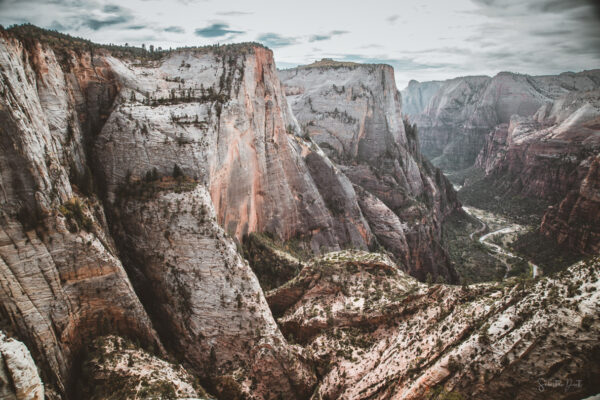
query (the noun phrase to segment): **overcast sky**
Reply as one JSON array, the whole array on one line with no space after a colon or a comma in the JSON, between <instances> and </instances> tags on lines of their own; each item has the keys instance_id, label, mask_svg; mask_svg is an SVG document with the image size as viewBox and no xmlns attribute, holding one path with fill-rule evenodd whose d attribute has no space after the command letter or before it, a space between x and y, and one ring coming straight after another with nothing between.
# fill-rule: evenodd
<instances>
[{"instance_id":1,"label":"overcast sky","mask_svg":"<svg viewBox=\"0 0 600 400\"><path fill-rule=\"evenodd\" d=\"M545 74L600 68L600 14L597 0L442 0L430 1L408 0L173 0L0 0L0 24L5 25L27 22L90 39L96 42L171 47L247 41L258 41L273 49L278 67L285 68L327 57L348 61L387 63L395 68L398 86L401 90L411 78L422 81L480 74L493 75L500 71Z\"/></svg>"}]
</instances>

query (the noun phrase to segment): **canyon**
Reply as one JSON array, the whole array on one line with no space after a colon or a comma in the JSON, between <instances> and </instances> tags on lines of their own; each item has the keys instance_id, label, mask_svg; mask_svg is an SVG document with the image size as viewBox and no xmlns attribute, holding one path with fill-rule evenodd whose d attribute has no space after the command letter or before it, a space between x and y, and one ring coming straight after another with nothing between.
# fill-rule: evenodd
<instances>
[{"instance_id":1,"label":"canyon","mask_svg":"<svg viewBox=\"0 0 600 400\"><path fill-rule=\"evenodd\" d=\"M461 199L479 206L502 208L502 201L514 208L517 201L527 205L526 212L537 214L536 223L542 235L571 250L585 254L597 254L600 243L598 239L596 190L590 188L597 186L594 164L600 149L600 131L598 123L600 116L600 69L575 73L571 72L553 76L532 76L509 73L501 73L493 77L464 77L446 81L419 83L413 80L402 93L410 113L409 118L418 125L423 152L453 180L463 186ZM482 198L481 192L489 193ZM583 213L588 217L580 218Z\"/></svg>"},{"instance_id":2,"label":"canyon","mask_svg":"<svg viewBox=\"0 0 600 400\"><path fill-rule=\"evenodd\" d=\"M600 160L597 155L598 108L595 73L566 74L560 78L538 78L552 104L543 104L538 92L522 91L523 76L501 76L493 84L481 77L452 89L444 83L410 84L410 95L397 90L393 67L381 64L359 64L324 60L297 68L277 70L272 51L256 42L152 52L133 47L102 45L24 24L0 32L0 329L0 353L3 359L1 399L151 398L288 399L497 398L575 398L598 393L599 259L593 256L549 277L458 285L461 277L451 261L444 229L449 218L463 218L460 199L432 156L432 145L447 152L447 144L423 121L406 121L405 113L421 113L437 104L437 115L452 115L438 91L472 93L489 84L486 93L509 90L507 99L463 112L466 124L489 134L459 158L461 168L472 162L509 188L561 203L547 211L540 226L544 235L588 254L598 254L600 195ZM551 388L538 391L539 380L580 381L568 394ZM560 180L543 162L559 164ZM575 89L564 93L568 81Z\"/></svg>"}]
</instances>

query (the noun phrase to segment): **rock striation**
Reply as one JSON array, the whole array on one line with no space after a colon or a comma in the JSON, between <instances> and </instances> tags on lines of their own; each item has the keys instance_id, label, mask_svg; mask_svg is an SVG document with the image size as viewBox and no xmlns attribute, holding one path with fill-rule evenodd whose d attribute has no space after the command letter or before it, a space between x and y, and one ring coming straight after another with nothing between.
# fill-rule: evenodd
<instances>
[{"instance_id":1,"label":"rock striation","mask_svg":"<svg viewBox=\"0 0 600 400\"><path fill-rule=\"evenodd\" d=\"M7 338L3 332L0 332L0 393L0 398L4 400L44 400L44 387L38 373L37 368L26 346L21 342L12 338Z\"/></svg>"},{"instance_id":2,"label":"rock striation","mask_svg":"<svg viewBox=\"0 0 600 400\"><path fill-rule=\"evenodd\" d=\"M99 82L106 82L111 87L110 75L101 67L94 69L88 54L56 53L48 46L34 40L21 40L7 32L0 32L0 125L0 261L0 302L4 319L16 336L27 345L40 369L47 387L63 395L68 392L73 364L85 343L100 333L111 331L127 336L131 336L160 350L162 347L118 257L116 248L109 234L102 206L93 195L85 196L74 182L85 175L87 161L85 138L111 94L111 89L98 90ZM85 106L90 99L95 99L92 109ZM95 118L87 118L88 111L94 114Z\"/></svg>"},{"instance_id":3,"label":"rock striation","mask_svg":"<svg viewBox=\"0 0 600 400\"><path fill-rule=\"evenodd\" d=\"M288 100L305 136L316 142L338 168L353 184L360 208L368 223L371 231L383 247L390 250L407 271L423 280L428 273L453 281L456 277L441 246L440 226L445 216L458 206L454 192L443 176L421 157L415 131L411 125L406 129L402 119L400 95L396 88L393 68L387 65L356 64L323 60L313 64L279 72Z\"/></svg>"},{"instance_id":4,"label":"rock striation","mask_svg":"<svg viewBox=\"0 0 600 400\"><path fill-rule=\"evenodd\" d=\"M526 283L479 284L466 287L422 284L407 275L385 256L358 252L336 252L313 260L291 281L267 294L268 301L280 316L278 320L284 333L288 333L304 346L323 377L315 396L325 399L394 399L453 398L518 399L579 398L600 391L596 377L599 371L597 335L600 328L598 320L598 260L580 264L554 277ZM568 382L580 382L564 392ZM560 382L562 387L552 386L550 382Z\"/></svg>"}]
</instances>

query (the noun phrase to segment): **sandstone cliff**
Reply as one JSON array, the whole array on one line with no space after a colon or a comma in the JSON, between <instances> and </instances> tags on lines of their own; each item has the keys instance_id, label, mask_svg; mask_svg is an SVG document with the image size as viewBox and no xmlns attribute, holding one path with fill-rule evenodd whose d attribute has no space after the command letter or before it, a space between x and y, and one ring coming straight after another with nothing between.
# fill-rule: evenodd
<instances>
[{"instance_id":1,"label":"sandstone cliff","mask_svg":"<svg viewBox=\"0 0 600 400\"><path fill-rule=\"evenodd\" d=\"M499 124L508 123L512 115L531 116L543 105L554 100L567 93L592 90L600 85L600 72L596 70L577 73L565 73L554 76L532 76L503 72L493 77L479 76L457 78L441 82L412 83L402 91L403 97L407 99L408 104L416 104L406 111L412 121L418 124L423 153L437 165L446 170L459 170L472 166L480 150L484 147L487 134ZM424 101L419 103L418 98L430 99L423 108ZM431 95L431 86L438 88L435 94Z\"/></svg>"},{"instance_id":2,"label":"sandstone cliff","mask_svg":"<svg viewBox=\"0 0 600 400\"><path fill-rule=\"evenodd\" d=\"M386 65L340 63L330 60L324 60L313 64L279 72L286 94L304 135L317 143L342 173L346 175L354 186L360 207L374 235L382 246L391 251L410 273L422 279L429 273L450 280L456 280L455 272L449 266L441 244L440 227L444 217L459 205L454 193L442 175L422 159L414 130L410 127L406 133L401 113L401 100L395 84L393 68Z\"/></svg>"},{"instance_id":3,"label":"sandstone cliff","mask_svg":"<svg viewBox=\"0 0 600 400\"><path fill-rule=\"evenodd\" d=\"M237 237L260 228L284 237L302 234L313 249L336 248L344 241L366 248L369 233L359 214L354 223L332 216L300 156L313 150L302 146L286 131L285 122L294 123L277 80L271 52L256 44L175 52L158 59L147 54L119 54L119 58L91 43L26 27L2 34L2 121L8 128L2 131L3 253L3 306L11 327L35 350L34 356L58 395L67 396L74 385L77 356L97 335L116 334L135 339L161 353L165 352L138 297L139 295L170 352L185 360L214 392L229 396L304 398L315 384L314 375L279 332L252 271L238 254L234 243L217 223L213 202L221 224ZM120 260L134 279L135 293ZM342 228L343 240L334 231ZM341 180L331 179L330 187Z\"/></svg>"},{"instance_id":4,"label":"sandstone cliff","mask_svg":"<svg viewBox=\"0 0 600 400\"><path fill-rule=\"evenodd\" d=\"M0 35L0 62L2 79L0 83L0 216L0 300L4 322L30 349L43 374L44 382L55 392L66 394L72 374L72 365L78 353L88 340L101 333L110 331L135 337L145 344L153 344L159 351L162 347L117 255L116 249L108 231L102 206L93 195L85 197L73 182L85 174L87 162L85 138L90 132L92 124L87 111L97 114L111 100L110 77L103 68L92 68L89 55L79 55L74 52L63 55L34 40L19 40L4 31ZM97 83L108 81L106 89L98 90ZM96 109L86 106L92 100Z\"/></svg>"},{"instance_id":5,"label":"sandstone cliff","mask_svg":"<svg viewBox=\"0 0 600 400\"><path fill-rule=\"evenodd\" d=\"M36 366L26 346L22 343L12 338L6 338L3 332L0 332L0 399L7 400L44 400L44 387L38 374Z\"/></svg>"}]
</instances>

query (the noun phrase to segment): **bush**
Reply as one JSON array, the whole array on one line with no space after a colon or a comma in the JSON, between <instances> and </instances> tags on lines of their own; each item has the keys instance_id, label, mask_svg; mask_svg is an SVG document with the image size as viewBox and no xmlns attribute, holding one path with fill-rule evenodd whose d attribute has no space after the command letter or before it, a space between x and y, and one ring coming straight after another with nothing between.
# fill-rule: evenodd
<instances>
[{"instance_id":1,"label":"bush","mask_svg":"<svg viewBox=\"0 0 600 400\"><path fill-rule=\"evenodd\" d=\"M69 230L74 233L82 229L83 229L89 232L93 229L93 223L92 219L87 216L84 211L84 207L79 199L73 198L59 207L59 211L67 218L68 226Z\"/></svg>"}]
</instances>

